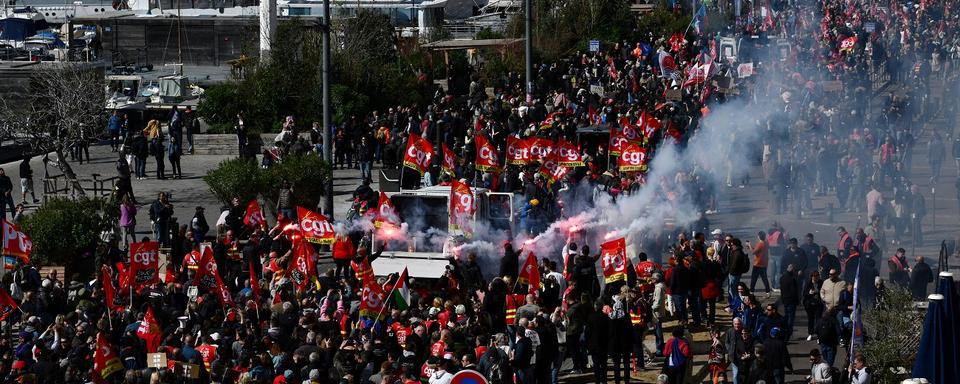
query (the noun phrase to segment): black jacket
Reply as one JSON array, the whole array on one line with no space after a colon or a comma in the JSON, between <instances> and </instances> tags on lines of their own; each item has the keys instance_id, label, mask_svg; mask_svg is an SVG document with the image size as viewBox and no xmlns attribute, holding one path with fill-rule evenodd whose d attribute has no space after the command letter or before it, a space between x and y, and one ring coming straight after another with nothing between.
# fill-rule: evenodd
<instances>
[{"instance_id":1,"label":"black jacket","mask_svg":"<svg viewBox=\"0 0 960 384\"><path fill-rule=\"evenodd\" d=\"M730 274L735 275L740 275L747 272L750 267L750 263L746 255L742 249L735 249L730 252L728 263L728 269Z\"/></svg>"},{"instance_id":2,"label":"black jacket","mask_svg":"<svg viewBox=\"0 0 960 384\"><path fill-rule=\"evenodd\" d=\"M519 256L518 252L510 250L512 251L506 251L500 262L499 276L510 276L514 278L518 276L519 266Z\"/></svg>"},{"instance_id":3,"label":"black jacket","mask_svg":"<svg viewBox=\"0 0 960 384\"><path fill-rule=\"evenodd\" d=\"M609 346L612 328L612 320L605 314L599 311L593 311L590 315L586 329L587 350L592 354L606 354L609 350Z\"/></svg>"},{"instance_id":4,"label":"black jacket","mask_svg":"<svg viewBox=\"0 0 960 384\"><path fill-rule=\"evenodd\" d=\"M524 336L516 341L514 348L514 357L512 365L517 369L524 369L530 367L530 362L533 355L533 347L531 339L525 336Z\"/></svg>"},{"instance_id":5,"label":"black jacket","mask_svg":"<svg viewBox=\"0 0 960 384\"><path fill-rule=\"evenodd\" d=\"M801 295L799 283L795 273L786 272L780 277L781 295L781 300L784 305L799 305Z\"/></svg>"}]
</instances>

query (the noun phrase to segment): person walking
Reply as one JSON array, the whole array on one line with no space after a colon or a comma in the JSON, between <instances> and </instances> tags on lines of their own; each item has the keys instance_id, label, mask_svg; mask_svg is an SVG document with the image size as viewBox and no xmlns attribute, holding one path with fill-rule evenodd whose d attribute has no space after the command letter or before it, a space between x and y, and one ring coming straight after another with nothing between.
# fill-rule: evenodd
<instances>
[{"instance_id":1,"label":"person walking","mask_svg":"<svg viewBox=\"0 0 960 384\"><path fill-rule=\"evenodd\" d=\"M798 279L798 275L796 268L793 264L789 264L786 271L779 278L781 289L781 301L784 307L784 313L786 325L782 332L785 341L790 341L793 333L795 322L797 308L801 301L801 283Z\"/></svg>"},{"instance_id":2,"label":"person walking","mask_svg":"<svg viewBox=\"0 0 960 384\"><path fill-rule=\"evenodd\" d=\"M123 196L120 206L120 211L119 226L121 230L121 240L125 248L128 249L130 242L137 242L135 229L136 225L136 221L137 207L131 200L129 196ZM128 242L128 237L133 240Z\"/></svg>"},{"instance_id":3,"label":"person walking","mask_svg":"<svg viewBox=\"0 0 960 384\"><path fill-rule=\"evenodd\" d=\"M889 273L888 278L890 282L901 287L906 288L910 285L910 268L905 253L906 252L904 248L898 248L896 252L888 261Z\"/></svg>"},{"instance_id":4,"label":"person walking","mask_svg":"<svg viewBox=\"0 0 960 384\"><path fill-rule=\"evenodd\" d=\"M742 275L749 271L750 265L749 261L744 251L741 240L728 235L725 240L729 244L731 248L728 261L728 280L727 284L728 288L728 302L733 302L734 298L738 296L737 287L741 280Z\"/></svg>"},{"instance_id":5,"label":"person walking","mask_svg":"<svg viewBox=\"0 0 960 384\"><path fill-rule=\"evenodd\" d=\"M139 134L134 134L132 141L131 148L134 159L134 174L137 179L141 180L147 177L146 172L146 162L149 155L149 144L145 134L141 133Z\"/></svg>"},{"instance_id":6,"label":"person walking","mask_svg":"<svg viewBox=\"0 0 960 384\"><path fill-rule=\"evenodd\" d=\"M26 205L27 203L27 198L28 192L32 197L32 201L35 205L40 202L37 198L35 194L32 168L30 162L32 158L28 153L20 163L19 168L21 187L21 204Z\"/></svg>"},{"instance_id":7,"label":"person walking","mask_svg":"<svg viewBox=\"0 0 960 384\"><path fill-rule=\"evenodd\" d=\"M169 240L169 223L174 211L173 206L168 200L166 192L160 192L157 200L152 203L149 212L150 219L153 226L154 235L154 239L160 243L161 247L167 247Z\"/></svg>"},{"instance_id":8,"label":"person walking","mask_svg":"<svg viewBox=\"0 0 960 384\"><path fill-rule=\"evenodd\" d=\"M759 278L763 283L767 294L769 297L771 290L769 280L767 276L767 270L769 258L768 249L765 242L766 236L766 232L760 231L757 236L758 240L756 246L751 247L751 245L747 242L747 249L753 253L752 273L751 278L750 290L755 292L756 284Z\"/></svg>"},{"instance_id":9,"label":"person walking","mask_svg":"<svg viewBox=\"0 0 960 384\"><path fill-rule=\"evenodd\" d=\"M692 353L689 343L684 337L684 328L681 326L674 329L672 334L672 338L666 342L663 354L665 358L664 371L668 375L670 384L681 384L685 383L685 377L688 363L692 358Z\"/></svg>"},{"instance_id":10,"label":"person walking","mask_svg":"<svg viewBox=\"0 0 960 384\"><path fill-rule=\"evenodd\" d=\"M168 156L171 164L172 178L177 179L182 178L181 158L182 154L182 147L177 135L171 135L170 139L170 143L168 147Z\"/></svg>"},{"instance_id":11,"label":"person walking","mask_svg":"<svg viewBox=\"0 0 960 384\"><path fill-rule=\"evenodd\" d=\"M847 283L839 277L839 272L835 269L831 269L829 272L829 278L821 284L820 295L824 304L825 309L829 311L838 305L841 293L845 291Z\"/></svg>"},{"instance_id":12,"label":"person walking","mask_svg":"<svg viewBox=\"0 0 960 384\"><path fill-rule=\"evenodd\" d=\"M236 114L236 122L234 126L234 130L238 140L238 152L240 157L244 157L246 154L248 138L247 137L247 128L245 125L243 112L241 111Z\"/></svg>"},{"instance_id":13,"label":"person walking","mask_svg":"<svg viewBox=\"0 0 960 384\"><path fill-rule=\"evenodd\" d=\"M823 361L821 353L819 349L813 348L809 354L809 358L811 365L811 374L806 378L809 384L834 384L831 367L827 363Z\"/></svg>"},{"instance_id":14,"label":"person walking","mask_svg":"<svg viewBox=\"0 0 960 384\"><path fill-rule=\"evenodd\" d=\"M782 272L781 262L786 241L786 235L779 223L774 221L763 240L767 247L768 263L769 267L768 276L774 276L771 286L775 290L781 289L777 278Z\"/></svg>"},{"instance_id":15,"label":"person walking","mask_svg":"<svg viewBox=\"0 0 960 384\"><path fill-rule=\"evenodd\" d=\"M916 256L915 264L911 270L910 279L910 290L915 300L921 301L927 299L927 287L934 279L934 275L931 268L925 261L924 256Z\"/></svg>"},{"instance_id":16,"label":"person walking","mask_svg":"<svg viewBox=\"0 0 960 384\"><path fill-rule=\"evenodd\" d=\"M191 106L186 106L186 108L182 115L184 130L186 134L186 141L187 145L186 152L192 155L194 151L194 134L199 133L199 120Z\"/></svg>"},{"instance_id":17,"label":"person walking","mask_svg":"<svg viewBox=\"0 0 960 384\"><path fill-rule=\"evenodd\" d=\"M607 363L611 337L612 322L609 315L613 308L608 306L604 306L602 300L596 301L596 310L591 313L585 332L585 337L587 341L587 346L592 362L594 373L594 382L602 384L607 382L607 372L608 368Z\"/></svg>"},{"instance_id":18,"label":"person walking","mask_svg":"<svg viewBox=\"0 0 960 384\"><path fill-rule=\"evenodd\" d=\"M834 365L837 352L837 347L840 342L840 325L837 319L838 310L836 307L832 307L824 312L817 330L818 342L821 352L826 363L831 367Z\"/></svg>"},{"instance_id":19,"label":"person walking","mask_svg":"<svg viewBox=\"0 0 960 384\"><path fill-rule=\"evenodd\" d=\"M120 138L121 134L122 127L124 122L118 111L114 110L108 120L107 125L107 129L109 136L109 141L112 152L117 152L121 142Z\"/></svg>"},{"instance_id":20,"label":"person walking","mask_svg":"<svg viewBox=\"0 0 960 384\"><path fill-rule=\"evenodd\" d=\"M804 281L803 288L803 297L802 302L807 315L807 341L811 341L816 335L818 322L822 314L824 306L820 293L822 282L818 271L814 271L809 274L809 278Z\"/></svg>"},{"instance_id":21,"label":"person walking","mask_svg":"<svg viewBox=\"0 0 960 384\"><path fill-rule=\"evenodd\" d=\"M210 229L204 214L205 209L198 205L195 209L195 214L191 221L191 230L194 242L194 246L198 248L205 238Z\"/></svg>"},{"instance_id":22,"label":"person walking","mask_svg":"<svg viewBox=\"0 0 960 384\"><path fill-rule=\"evenodd\" d=\"M0 167L0 219L6 218L7 209L9 206L9 210L11 217L15 215L15 204L12 196L13 186L12 182L9 176L6 175L4 169Z\"/></svg>"}]
</instances>

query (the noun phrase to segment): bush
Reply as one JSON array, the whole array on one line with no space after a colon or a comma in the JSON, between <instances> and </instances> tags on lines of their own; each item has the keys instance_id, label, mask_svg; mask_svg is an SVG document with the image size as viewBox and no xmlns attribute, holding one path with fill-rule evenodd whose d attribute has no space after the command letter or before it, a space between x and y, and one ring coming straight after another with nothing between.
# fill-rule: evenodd
<instances>
[{"instance_id":1,"label":"bush","mask_svg":"<svg viewBox=\"0 0 960 384\"><path fill-rule=\"evenodd\" d=\"M94 254L101 233L114 227L119 215L118 203L111 199L83 199L73 200L61 198L56 198L48 201L33 213L25 216L21 224L21 229L30 236L33 241L31 263L38 266L53 265L64 265L67 278L87 279L92 278L95 266Z\"/></svg>"},{"instance_id":2,"label":"bush","mask_svg":"<svg viewBox=\"0 0 960 384\"><path fill-rule=\"evenodd\" d=\"M262 181L261 170L254 160L239 158L222 161L217 168L207 173L204 179L214 196L223 204L229 206L234 197L239 197L243 201L253 200L264 188Z\"/></svg>"},{"instance_id":3,"label":"bush","mask_svg":"<svg viewBox=\"0 0 960 384\"><path fill-rule=\"evenodd\" d=\"M268 169L260 169L253 160L237 159L226 160L205 176L204 180L218 200L225 205L229 205L234 197L239 197L242 203L261 197L266 200L269 206L274 206L278 198L281 183L286 180L293 185L294 195L294 203L314 210L324 193L324 184L331 176L331 167L316 155L306 155L287 158Z\"/></svg>"},{"instance_id":4,"label":"bush","mask_svg":"<svg viewBox=\"0 0 960 384\"><path fill-rule=\"evenodd\" d=\"M877 308L864 311L864 329L867 336L861 351L871 368L871 376L875 382L886 383L896 383L910 376L899 372L909 373L916 357L917 344L921 336L925 313L915 309L911 293L903 288L890 285L882 297L878 297L882 305Z\"/></svg>"}]
</instances>

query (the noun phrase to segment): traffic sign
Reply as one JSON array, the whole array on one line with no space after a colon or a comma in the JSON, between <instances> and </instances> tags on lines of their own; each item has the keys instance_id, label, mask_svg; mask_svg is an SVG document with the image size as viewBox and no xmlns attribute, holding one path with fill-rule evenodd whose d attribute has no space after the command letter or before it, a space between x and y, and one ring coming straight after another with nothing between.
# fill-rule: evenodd
<instances>
[{"instance_id":1,"label":"traffic sign","mask_svg":"<svg viewBox=\"0 0 960 384\"><path fill-rule=\"evenodd\" d=\"M456 373L452 378L450 382L452 384L489 384L489 382L483 375L476 371L472 370L463 370Z\"/></svg>"},{"instance_id":2,"label":"traffic sign","mask_svg":"<svg viewBox=\"0 0 960 384\"><path fill-rule=\"evenodd\" d=\"M589 51L592 52L598 52L600 49L600 44L599 40L590 40L589 43Z\"/></svg>"}]
</instances>

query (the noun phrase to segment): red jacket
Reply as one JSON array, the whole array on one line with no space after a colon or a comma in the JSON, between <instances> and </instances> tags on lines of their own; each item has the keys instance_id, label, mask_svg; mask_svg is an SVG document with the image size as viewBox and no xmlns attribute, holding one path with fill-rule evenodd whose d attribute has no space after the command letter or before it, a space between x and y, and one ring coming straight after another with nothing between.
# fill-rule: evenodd
<instances>
[{"instance_id":1,"label":"red jacket","mask_svg":"<svg viewBox=\"0 0 960 384\"><path fill-rule=\"evenodd\" d=\"M339 260L350 260L354 258L356 254L356 251L354 245L350 239L346 237L340 238L338 237L333 246L333 258Z\"/></svg>"}]
</instances>

